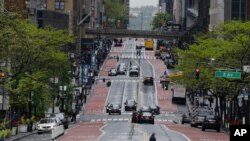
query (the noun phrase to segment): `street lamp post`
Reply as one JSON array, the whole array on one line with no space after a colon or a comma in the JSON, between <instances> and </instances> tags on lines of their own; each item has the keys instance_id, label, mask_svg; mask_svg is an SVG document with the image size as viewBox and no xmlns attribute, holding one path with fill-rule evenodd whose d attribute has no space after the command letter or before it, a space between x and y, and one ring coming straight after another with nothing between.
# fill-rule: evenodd
<instances>
[{"instance_id":1,"label":"street lamp post","mask_svg":"<svg viewBox=\"0 0 250 141\"><path fill-rule=\"evenodd\" d=\"M62 93L60 94L62 95L61 98L62 103L61 107L61 111L64 112L64 93L67 89L67 86L60 86L59 88Z\"/></svg>"}]
</instances>

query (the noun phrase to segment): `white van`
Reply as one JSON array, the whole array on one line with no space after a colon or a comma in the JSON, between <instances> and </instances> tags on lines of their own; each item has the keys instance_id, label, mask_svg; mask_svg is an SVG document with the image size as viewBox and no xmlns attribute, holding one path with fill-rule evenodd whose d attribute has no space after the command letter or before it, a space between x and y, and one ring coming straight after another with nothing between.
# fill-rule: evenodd
<instances>
[{"instance_id":1,"label":"white van","mask_svg":"<svg viewBox=\"0 0 250 141\"><path fill-rule=\"evenodd\" d=\"M125 63L120 63L117 67L117 74L124 74L125 76L127 68L127 67Z\"/></svg>"}]
</instances>

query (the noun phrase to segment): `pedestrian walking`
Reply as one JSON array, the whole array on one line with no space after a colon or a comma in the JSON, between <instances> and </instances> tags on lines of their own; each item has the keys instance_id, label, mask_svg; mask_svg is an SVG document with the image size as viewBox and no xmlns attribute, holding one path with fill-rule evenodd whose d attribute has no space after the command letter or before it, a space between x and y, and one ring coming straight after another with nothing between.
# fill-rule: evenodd
<instances>
[{"instance_id":1,"label":"pedestrian walking","mask_svg":"<svg viewBox=\"0 0 250 141\"><path fill-rule=\"evenodd\" d=\"M132 66L132 62L130 60L130 68Z\"/></svg>"},{"instance_id":2,"label":"pedestrian walking","mask_svg":"<svg viewBox=\"0 0 250 141\"><path fill-rule=\"evenodd\" d=\"M72 122L76 123L76 116L77 114L75 109L72 114Z\"/></svg>"},{"instance_id":3,"label":"pedestrian walking","mask_svg":"<svg viewBox=\"0 0 250 141\"><path fill-rule=\"evenodd\" d=\"M152 133L149 139L149 141L156 141L155 133Z\"/></svg>"}]
</instances>

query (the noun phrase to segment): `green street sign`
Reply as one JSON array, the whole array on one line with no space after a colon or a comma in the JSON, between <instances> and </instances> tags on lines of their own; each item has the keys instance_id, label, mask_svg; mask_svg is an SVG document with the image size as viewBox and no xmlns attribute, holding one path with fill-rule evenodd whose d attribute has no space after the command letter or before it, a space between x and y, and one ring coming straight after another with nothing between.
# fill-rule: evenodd
<instances>
[{"instance_id":1,"label":"green street sign","mask_svg":"<svg viewBox=\"0 0 250 141\"><path fill-rule=\"evenodd\" d=\"M240 79L241 77L241 72L235 72L221 71L215 71L215 77L222 78L229 78Z\"/></svg>"}]
</instances>

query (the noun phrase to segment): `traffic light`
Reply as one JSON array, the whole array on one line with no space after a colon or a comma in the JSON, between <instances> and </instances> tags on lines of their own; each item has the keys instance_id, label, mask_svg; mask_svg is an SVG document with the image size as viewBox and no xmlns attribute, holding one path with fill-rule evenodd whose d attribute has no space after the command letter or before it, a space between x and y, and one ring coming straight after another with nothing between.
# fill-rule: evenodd
<instances>
[{"instance_id":1,"label":"traffic light","mask_svg":"<svg viewBox=\"0 0 250 141\"><path fill-rule=\"evenodd\" d=\"M194 73L195 77L195 79L199 79L200 71L198 68L196 68Z\"/></svg>"}]
</instances>

